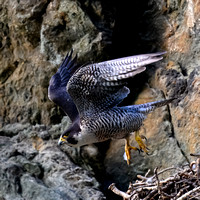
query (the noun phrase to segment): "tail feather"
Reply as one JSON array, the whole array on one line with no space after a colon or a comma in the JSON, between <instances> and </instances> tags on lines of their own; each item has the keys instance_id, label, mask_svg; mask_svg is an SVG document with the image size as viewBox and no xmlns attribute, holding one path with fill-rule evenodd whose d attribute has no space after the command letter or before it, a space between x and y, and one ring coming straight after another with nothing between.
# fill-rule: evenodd
<instances>
[{"instance_id":1,"label":"tail feather","mask_svg":"<svg viewBox=\"0 0 200 200\"><path fill-rule=\"evenodd\" d=\"M140 112L146 114L154 110L159 107L161 107L167 105L172 102L172 101L176 99L177 98L171 98L169 99L161 100L153 102L146 103L144 104L134 105L134 109L135 109Z\"/></svg>"}]
</instances>

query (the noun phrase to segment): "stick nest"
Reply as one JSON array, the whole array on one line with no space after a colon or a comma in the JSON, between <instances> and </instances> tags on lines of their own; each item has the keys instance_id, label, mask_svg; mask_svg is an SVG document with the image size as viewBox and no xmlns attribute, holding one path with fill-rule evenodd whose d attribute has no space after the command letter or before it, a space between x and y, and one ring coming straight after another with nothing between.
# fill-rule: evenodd
<instances>
[{"instance_id":1,"label":"stick nest","mask_svg":"<svg viewBox=\"0 0 200 200\"><path fill-rule=\"evenodd\" d=\"M127 192L124 192L117 189L114 183L109 186L109 189L113 191L116 194L123 197L123 199L132 200L189 200L196 200L200 199L200 183L199 179L200 173L200 155L191 154L192 156L196 156L197 160L188 165L181 167L176 167L178 168L173 167L167 168L159 172L157 167L154 171L154 176L148 177L150 170L144 176L138 175L138 180L135 181L135 183L130 183L129 187ZM158 177L167 171L173 170L177 170L175 174L163 180Z\"/></svg>"}]
</instances>

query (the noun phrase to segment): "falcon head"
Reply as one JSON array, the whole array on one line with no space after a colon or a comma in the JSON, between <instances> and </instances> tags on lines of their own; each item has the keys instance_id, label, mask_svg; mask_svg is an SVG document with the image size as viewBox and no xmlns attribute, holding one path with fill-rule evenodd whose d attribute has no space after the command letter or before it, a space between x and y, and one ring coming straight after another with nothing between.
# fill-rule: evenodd
<instances>
[{"instance_id":1,"label":"falcon head","mask_svg":"<svg viewBox=\"0 0 200 200\"><path fill-rule=\"evenodd\" d=\"M61 145L65 143L70 146L75 146L73 147L80 146L79 142L79 138L81 134L81 130L79 124L77 123L75 123L71 125L67 130L62 133L58 142L58 145Z\"/></svg>"}]
</instances>

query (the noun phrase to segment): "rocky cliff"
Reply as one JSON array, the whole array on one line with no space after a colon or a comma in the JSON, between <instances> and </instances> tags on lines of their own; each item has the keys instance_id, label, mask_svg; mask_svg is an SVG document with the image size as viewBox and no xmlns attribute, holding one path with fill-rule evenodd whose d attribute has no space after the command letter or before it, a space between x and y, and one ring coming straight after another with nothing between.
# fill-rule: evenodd
<instances>
[{"instance_id":1,"label":"rocky cliff","mask_svg":"<svg viewBox=\"0 0 200 200\"><path fill-rule=\"evenodd\" d=\"M0 178L0 199L45 199L95 199L112 198L107 191L107 186L114 181L119 188L126 189L129 181L133 181L137 174L143 174L149 169L179 165L191 161L190 153L198 153L200 149L200 61L200 2L196 0L173 0L169 1L157 0L143 0L118 2L113 0L76 0L27 0L14 1L8 0L0 0L0 129ZM57 141L61 131L65 129L69 121L60 109L50 102L47 95L48 84L50 77L54 74L65 55L72 47L78 55L78 63L95 62L136 54L160 51L167 51L164 60L149 67L145 73L139 75L129 82L132 92L123 104L141 103L175 96L179 98L173 104L159 109L149 115L140 132L148 138L147 144L150 149L150 156L140 155L134 151L132 155L133 159L129 167L123 159L124 145L124 140L110 141L96 145L92 145L76 149L64 146L60 150L57 146Z\"/></svg>"}]
</instances>

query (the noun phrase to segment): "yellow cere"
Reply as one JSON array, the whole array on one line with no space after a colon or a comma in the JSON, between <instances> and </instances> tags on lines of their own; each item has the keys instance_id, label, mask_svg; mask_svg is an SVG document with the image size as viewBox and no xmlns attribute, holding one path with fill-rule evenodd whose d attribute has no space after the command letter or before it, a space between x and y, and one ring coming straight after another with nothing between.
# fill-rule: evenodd
<instances>
[{"instance_id":1,"label":"yellow cere","mask_svg":"<svg viewBox=\"0 0 200 200\"><path fill-rule=\"evenodd\" d=\"M61 136L61 141L65 142L67 137L68 136L63 136L62 138Z\"/></svg>"}]
</instances>

